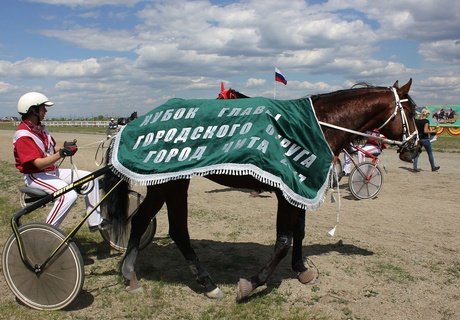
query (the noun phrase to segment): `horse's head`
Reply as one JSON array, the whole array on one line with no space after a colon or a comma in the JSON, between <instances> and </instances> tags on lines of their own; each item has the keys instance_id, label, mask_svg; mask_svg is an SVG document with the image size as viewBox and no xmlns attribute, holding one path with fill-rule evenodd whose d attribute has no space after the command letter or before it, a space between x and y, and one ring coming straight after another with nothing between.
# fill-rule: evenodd
<instances>
[{"instance_id":1,"label":"horse's head","mask_svg":"<svg viewBox=\"0 0 460 320\"><path fill-rule=\"evenodd\" d=\"M412 82L412 78L406 84L401 87L400 88L397 80L391 89L394 95L395 109L393 115L385 125L381 128L381 132L386 136L392 139L401 140L398 151L400 159L411 163L418 151L418 134L414 120L417 106L409 94L409 92Z\"/></svg>"},{"instance_id":2,"label":"horse's head","mask_svg":"<svg viewBox=\"0 0 460 320\"><path fill-rule=\"evenodd\" d=\"M229 88L230 89L225 89L224 84L222 81L221 86L221 92L218 94L217 99L234 99L249 98L249 97L233 89Z\"/></svg>"},{"instance_id":3,"label":"horse's head","mask_svg":"<svg viewBox=\"0 0 460 320\"><path fill-rule=\"evenodd\" d=\"M129 119L130 121L135 120L138 116L138 115L137 111L135 111L130 115Z\"/></svg>"}]
</instances>

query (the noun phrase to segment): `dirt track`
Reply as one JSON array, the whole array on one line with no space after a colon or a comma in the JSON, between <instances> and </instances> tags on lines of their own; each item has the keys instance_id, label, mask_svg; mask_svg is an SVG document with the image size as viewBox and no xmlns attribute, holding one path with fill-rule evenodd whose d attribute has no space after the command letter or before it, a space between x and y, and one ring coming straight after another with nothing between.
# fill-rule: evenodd
<instances>
[{"instance_id":1,"label":"dirt track","mask_svg":"<svg viewBox=\"0 0 460 320\"><path fill-rule=\"evenodd\" d=\"M441 168L438 172L430 172L426 153L421 154L419 166L423 171L419 173L409 172L410 165L399 160L394 150L387 150L381 155L382 163L388 172L384 176L383 188L377 199L355 201L347 189L347 177L340 182L340 221L335 237L328 236L327 231L335 224L338 202L331 204L329 192L325 202L319 210L308 213L304 252L319 269L320 277L315 290L300 284L290 270L290 262L288 258L280 264L269 284L287 296L288 304L302 305L331 319L345 319L348 314L350 319L460 319L460 311L460 178L459 153L435 153L435 157ZM231 270L238 275L230 275L214 260L209 269L218 283L236 283L238 277L250 277L269 256L275 237L274 229L276 204L275 195L264 193L258 198L249 198L249 192L222 187L202 178L194 178L190 190L190 208L196 212L210 212L214 215L190 216L190 233L203 260L217 259L223 263L234 255L255 255L260 262L249 266L245 265L243 270ZM96 142L102 140L104 136L56 134L57 139L63 141L65 137L78 139L80 150L75 157L79 169L95 170L94 157ZM0 131L1 150L0 160L12 162L11 145L11 131ZM157 262L155 268L163 268L162 279L176 279L177 275L165 265ZM158 236L164 236L168 233L164 214L158 217L159 225ZM0 281L3 299L14 299L1 276ZM183 304L212 304L208 300L188 298ZM142 268L141 281L158 278ZM140 263L148 264L148 258L143 258ZM200 246L206 240L206 245Z\"/></svg>"}]
</instances>

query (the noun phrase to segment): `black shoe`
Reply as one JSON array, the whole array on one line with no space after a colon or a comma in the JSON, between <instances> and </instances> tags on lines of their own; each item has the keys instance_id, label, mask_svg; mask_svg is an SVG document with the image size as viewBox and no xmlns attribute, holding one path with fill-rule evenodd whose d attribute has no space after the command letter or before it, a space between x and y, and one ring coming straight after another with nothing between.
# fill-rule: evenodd
<instances>
[{"instance_id":1,"label":"black shoe","mask_svg":"<svg viewBox=\"0 0 460 320\"><path fill-rule=\"evenodd\" d=\"M99 225L94 225L96 226L89 226L89 231L91 232L95 232L99 230Z\"/></svg>"},{"instance_id":2,"label":"black shoe","mask_svg":"<svg viewBox=\"0 0 460 320\"><path fill-rule=\"evenodd\" d=\"M434 172L439 170L440 168L440 166L436 166L431 170Z\"/></svg>"}]
</instances>

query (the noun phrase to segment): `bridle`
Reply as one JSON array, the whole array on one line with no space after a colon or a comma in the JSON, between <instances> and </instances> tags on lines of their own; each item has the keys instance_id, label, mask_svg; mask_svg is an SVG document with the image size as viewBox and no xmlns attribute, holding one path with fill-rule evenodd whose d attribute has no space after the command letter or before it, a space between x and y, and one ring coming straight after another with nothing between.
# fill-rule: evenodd
<instances>
[{"instance_id":1,"label":"bridle","mask_svg":"<svg viewBox=\"0 0 460 320\"><path fill-rule=\"evenodd\" d=\"M395 110L388 120L385 122L378 128L379 130L387 124L391 120L396 117L398 110L400 111L402 124L403 128L403 138L401 142L400 148L404 148L411 141L415 138L415 140L413 143L415 146L418 142L418 132L414 122L414 130L411 134L409 131L409 123L406 114L402 105L403 102L409 102L413 105L413 100L409 97L405 99L400 99L395 87L390 87L393 93L395 98Z\"/></svg>"},{"instance_id":2,"label":"bridle","mask_svg":"<svg viewBox=\"0 0 460 320\"><path fill-rule=\"evenodd\" d=\"M418 132L414 123L414 130L411 134L409 131L409 123L402 104L404 102L411 102L412 104L412 99L409 98L405 99L400 99L400 98L395 87L390 87L395 99L395 107L394 111L390 116L383 124L378 127L379 130L388 124L392 120L396 117L399 111L403 128L403 136L401 141L388 139L371 135L350 129L335 125L320 121L317 121L320 125L347 132L373 139L381 140L386 143L398 146L400 150L407 148L410 150L415 149L418 142Z\"/></svg>"}]
</instances>

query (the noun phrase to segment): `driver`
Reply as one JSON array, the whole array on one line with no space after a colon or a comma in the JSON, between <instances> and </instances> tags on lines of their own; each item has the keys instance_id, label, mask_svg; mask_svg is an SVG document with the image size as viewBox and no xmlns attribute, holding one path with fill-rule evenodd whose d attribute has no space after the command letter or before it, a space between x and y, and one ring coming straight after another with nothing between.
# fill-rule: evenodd
<instances>
[{"instance_id":1,"label":"driver","mask_svg":"<svg viewBox=\"0 0 460 320\"><path fill-rule=\"evenodd\" d=\"M117 133L118 129L118 124L116 123L114 118L111 118L107 130L106 135L107 133L107 139L109 139L114 135Z\"/></svg>"},{"instance_id":2,"label":"driver","mask_svg":"<svg viewBox=\"0 0 460 320\"><path fill-rule=\"evenodd\" d=\"M27 186L39 189L49 193L53 193L71 183L72 171L80 178L91 173L86 171L60 168L56 165L57 161L68 156L73 156L78 150L76 142L64 142L63 147L56 151L56 142L42 123L48 108L54 105L44 94L36 92L28 92L20 97L17 105L17 109L22 118L13 139L13 148L16 168L24 175L24 181ZM46 223L58 227L62 222L77 198L77 193L74 189L56 199L53 206L46 219ZM99 201L99 184L97 178L83 186L85 192L86 212L90 212ZM99 208L98 207L88 219L88 224L91 231L98 230L102 221Z\"/></svg>"}]
</instances>

